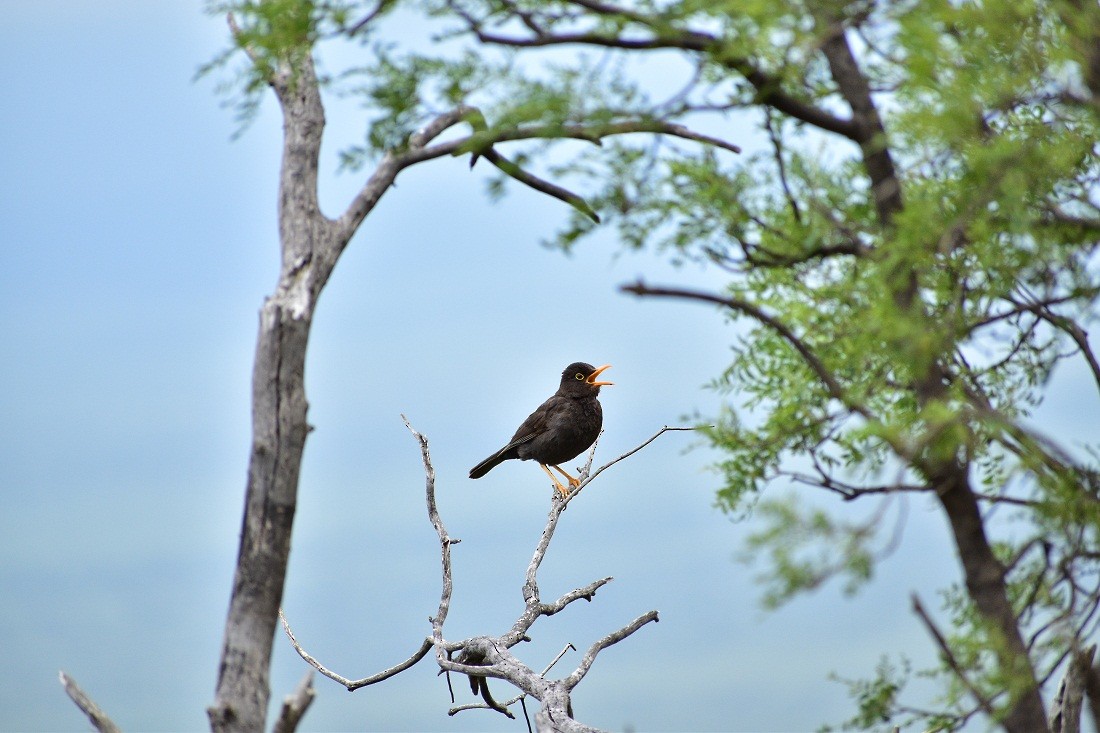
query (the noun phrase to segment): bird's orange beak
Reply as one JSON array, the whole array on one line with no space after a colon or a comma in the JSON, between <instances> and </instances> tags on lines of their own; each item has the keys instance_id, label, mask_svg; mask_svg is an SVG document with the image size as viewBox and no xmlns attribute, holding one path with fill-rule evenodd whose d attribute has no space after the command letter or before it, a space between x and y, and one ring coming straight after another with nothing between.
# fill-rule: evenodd
<instances>
[{"instance_id":1,"label":"bird's orange beak","mask_svg":"<svg viewBox=\"0 0 1100 733\"><path fill-rule=\"evenodd\" d=\"M586 378L586 383L590 385L598 387L603 386L610 386L614 383L605 381L595 381L596 379L602 372L611 367L610 363L599 367Z\"/></svg>"}]
</instances>

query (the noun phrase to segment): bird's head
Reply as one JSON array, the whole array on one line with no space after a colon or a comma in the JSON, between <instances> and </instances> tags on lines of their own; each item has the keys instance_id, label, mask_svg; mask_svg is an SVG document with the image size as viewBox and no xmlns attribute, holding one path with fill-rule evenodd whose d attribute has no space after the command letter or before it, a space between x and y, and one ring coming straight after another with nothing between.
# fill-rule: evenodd
<instances>
[{"instance_id":1,"label":"bird's head","mask_svg":"<svg viewBox=\"0 0 1100 733\"><path fill-rule=\"evenodd\" d=\"M612 365L608 364L596 368L585 362L576 362L566 367L562 374L561 384L559 390L567 393L585 395L598 393L601 386L609 386L614 383L606 381L598 381L598 376Z\"/></svg>"}]
</instances>

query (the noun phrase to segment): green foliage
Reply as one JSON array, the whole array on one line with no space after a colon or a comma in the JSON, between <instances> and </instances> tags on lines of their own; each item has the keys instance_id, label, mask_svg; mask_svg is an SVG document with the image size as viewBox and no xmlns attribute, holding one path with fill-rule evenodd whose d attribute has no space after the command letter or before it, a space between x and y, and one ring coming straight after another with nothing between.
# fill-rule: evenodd
<instances>
[{"instance_id":1,"label":"green foliage","mask_svg":"<svg viewBox=\"0 0 1100 733\"><path fill-rule=\"evenodd\" d=\"M477 89L492 83L500 77L500 70L483 63L475 54L469 52L452 59L395 51L394 46L377 43L371 48L372 64L346 70L339 79L341 93L361 100L366 113L367 126L364 142L341 151L341 164L344 169L357 170L386 151L400 151L406 146L409 136L432 116L433 110L456 106L470 100Z\"/></svg>"},{"instance_id":2,"label":"green foliage","mask_svg":"<svg viewBox=\"0 0 1100 733\"><path fill-rule=\"evenodd\" d=\"M761 527L748 538L747 553L766 561L764 603L773 607L840 575L849 594L873 576L876 521L855 523L791 498L761 499L770 485L792 483L848 499L906 491L940 492L939 477L954 471L988 505L1008 505L984 525L1005 571L1004 589L1028 648L1028 659L1014 659L1005 638L976 607L972 590L955 585L943 595L950 659L927 673L945 681L940 709L912 711L899 701L910 667L881 664L870 681L846 681L859 711L842 728L873 730L916 719L929 730L953 730L978 712L976 696L1003 713L1033 679L1050 680L1070 646L1097 634L1100 520L1100 447L1092 434L1071 452L1053 445L1027 422L1060 361L1091 356L1084 331L1096 321L1100 279L1100 81L1092 77L1100 7L1070 0L909 0L901 2L640 0L624 6L551 0L411 0L440 30L429 52L373 41L375 3L295 0L239 0L210 3L211 13L233 13L239 28L233 48L203 69L220 68L243 47L252 57L236 81L238 113L247 121L268 81L328 37L363 42L365 64L335 76L334 86L364 102L365 138L341 156L349 170L406 145L411 133L441 111L471 105L471 135L459 155L510 145L505 173L538 167L581 194L552 244L568 251L596 229L591 210L616 229L625 248L649 248L728 272L722 315L739 325L729 365L711 384L725 401L705 434L719 451L717 504L728 512L751 514ZM744 145L740 158L688 136L604 135L623 122L690 126ZM849 123L860 84L867 84L884 130L867 139ZM825 51L836 28L845 28L858 79ZM506 192L504 175L488 184L492 196ZM895 177L881 181L884 150ZM380 18L397 3L377 5Z\"/></svg>"},{"instance_id":3,"label":"green foliage","mask_svg":"<svg viewBox=\"0 0 1100 733\"><path fill-rule=\"evenodd\" d=\"M904 715L899 708L898 695L907 683L911 675L911 666L907 659L903 658L895 665L884 656L876 667L874 679L868 680L849 680L834 675L833 679L847 686L851 698L856 702L858 711L852 718L841 724L839 730L869 730L890 733L895 730L896 721L901 717L903 724L913 717ZM819 728L819 733L831 733L838 729L827 725ZM949 730L934 725L927 730Z\"/></svg>"},{"instance_id":4,"label":"green foliage","mask_svg":"<svg viewBox=\"0 0 1100 733\"><path fill-rule=\"evenodd\" d=\"M269 83L280 70L290 73L296 68L295 59L311 52L314 44L331 23L344 23L354 3L335 0L324 1L298 0L208 0L206 10L210 15L226 17L233 31L233 45L199 68L195 78L202 77L225 67L242 51L248 50L249 62L238 68L228 82L219 85L219 92L227 97L227 103L234 108L241 133L254 118Z\"/></svg>"},{"instance_id":5,"label":"green foliage","mask_svg":"<svg viewBox=\"0 0 1100 733\"><path fill-rule=\"evenodd\" d=\"M1096 575L1097 463L1068 456L1025 427L1059 361L1081 353L1081 332L1096 316L1100 222L1097 107L1081 89L1088 62L1081 52L1100 20L1081 21L1078 5L1007 0L880 3L661 2L632 4L626 13L579 12L571 3L470 2L461 6L485 28L585 35L598 47L622 38L691 49L692 77L677 93L648 107L653 118L698 123L726 131L737 114L760 123L761 143L741 159L683 142L621 140L554 166L554 175L588 184L586 198L628 247L664 250L675 261L710 263L729 272L726 316L743 324L728 367L711 385L728 400L705 433L720 453L718 505L730 512L749 513L761 527L747 541L747 554L765 560L764 603L773 607L838 575L851 593L873 573L872 529L793 502L760 499L768 485L792 480L852 499L866 493L937 489L936 478L956 466L991 504L1008 495L1016 508L988 526L1006 560L1006 592L1016 608L1038 678L1046 679L1073 639L1096 632L1087 611L1098 592L1066 589ZM932 673L948 681L942 710L913 714L934 730L951 730L974 713L973 689L1005 708L1031 676L1012 666L1012 655L964 590L945 607L952 627L947 637L969 686L947 664ZM864 151L764 102L775 91L788 109L803 104L844 119L849 108L821 44L835 22L849 27L860 70L872 88L887 133L873 144L888 147L902 196L887 216L876 198ZM638 81L628 97L636 113L659 101L637 69L617 58L602 78L603 93L589 91L595 66L558 70L553 98L537 83L509 87L509 97L552 115L587 115L571 80L586 79L585 99L621 100L624 75ZM846 728L881 728L898 708L894 673L880 668L874 680L851 686L860 710ZM552 242L567 250L595 230L591 221L575 213Z\"/></svg>"},{"instance_id":6,"label":"green foliage","mask_svg":"<svg viewBox=\"0 0 1100 733\"><path fill-rule=\"evenodd\" d=\"M869 546L879 529L879 515L863 523L840 522L821 509L804 509L795 495L779 500L767 500L759 503L753 512L765 527L748 535L741 559L746 562L759 562L761 553L765 554L770 567L758 577L765 585L763 601L766 608L776 608L797 594L817 587L831 578L840 575L846 578L843 588L845 594L852 595L871 578L874 558Z\"/></svg>"}]
</instances>

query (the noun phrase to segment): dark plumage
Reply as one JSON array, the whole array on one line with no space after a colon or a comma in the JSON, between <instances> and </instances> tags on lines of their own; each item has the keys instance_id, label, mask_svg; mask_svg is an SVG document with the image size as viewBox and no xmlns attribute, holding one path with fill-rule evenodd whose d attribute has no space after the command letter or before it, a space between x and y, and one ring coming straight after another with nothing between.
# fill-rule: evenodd
<instances>
[{"instance_id":1,"label":"dark plumage","mask_svg":"<svg viewBox=\"0 0 1100 733\"><path fill-rule=\"evenodd\" d=\"M587 363L575 362L564 369L558 391L536 409L521 425L507 445L471 469L470 478L476 480L507 459L536 460L552 479L563 496L569 492L547 467L551 466L567 478L573 488L580 483L557 465L574 458L591 446L598 436L602 425L602 408L597 398L601 386L607 386L613 383L597 381L597 377L611 365L606 365L596 368Z\"/></svg>"}]
</instances>

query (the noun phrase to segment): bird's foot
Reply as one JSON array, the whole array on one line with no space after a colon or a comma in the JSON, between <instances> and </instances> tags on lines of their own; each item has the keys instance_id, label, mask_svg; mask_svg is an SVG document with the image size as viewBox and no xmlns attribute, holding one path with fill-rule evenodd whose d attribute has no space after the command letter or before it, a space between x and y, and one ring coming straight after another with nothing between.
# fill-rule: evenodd
<instances>
[{"instance_id":1,"label":"bird's foot","mask_svg":"<svg viewBox=\"0 0 1100 733\"><path fill-rule=\"evenodd\" d=\"M541 464L539 465L551 479L557 491L561 494L563 498L567 497L569 493L569 489L565 488L553 473L552 473L547 465ZM570 485L575 488L572 477L562 472L570 481ZM561 469L554 466L560 473Z\"/></svg>"}]
</instances>

